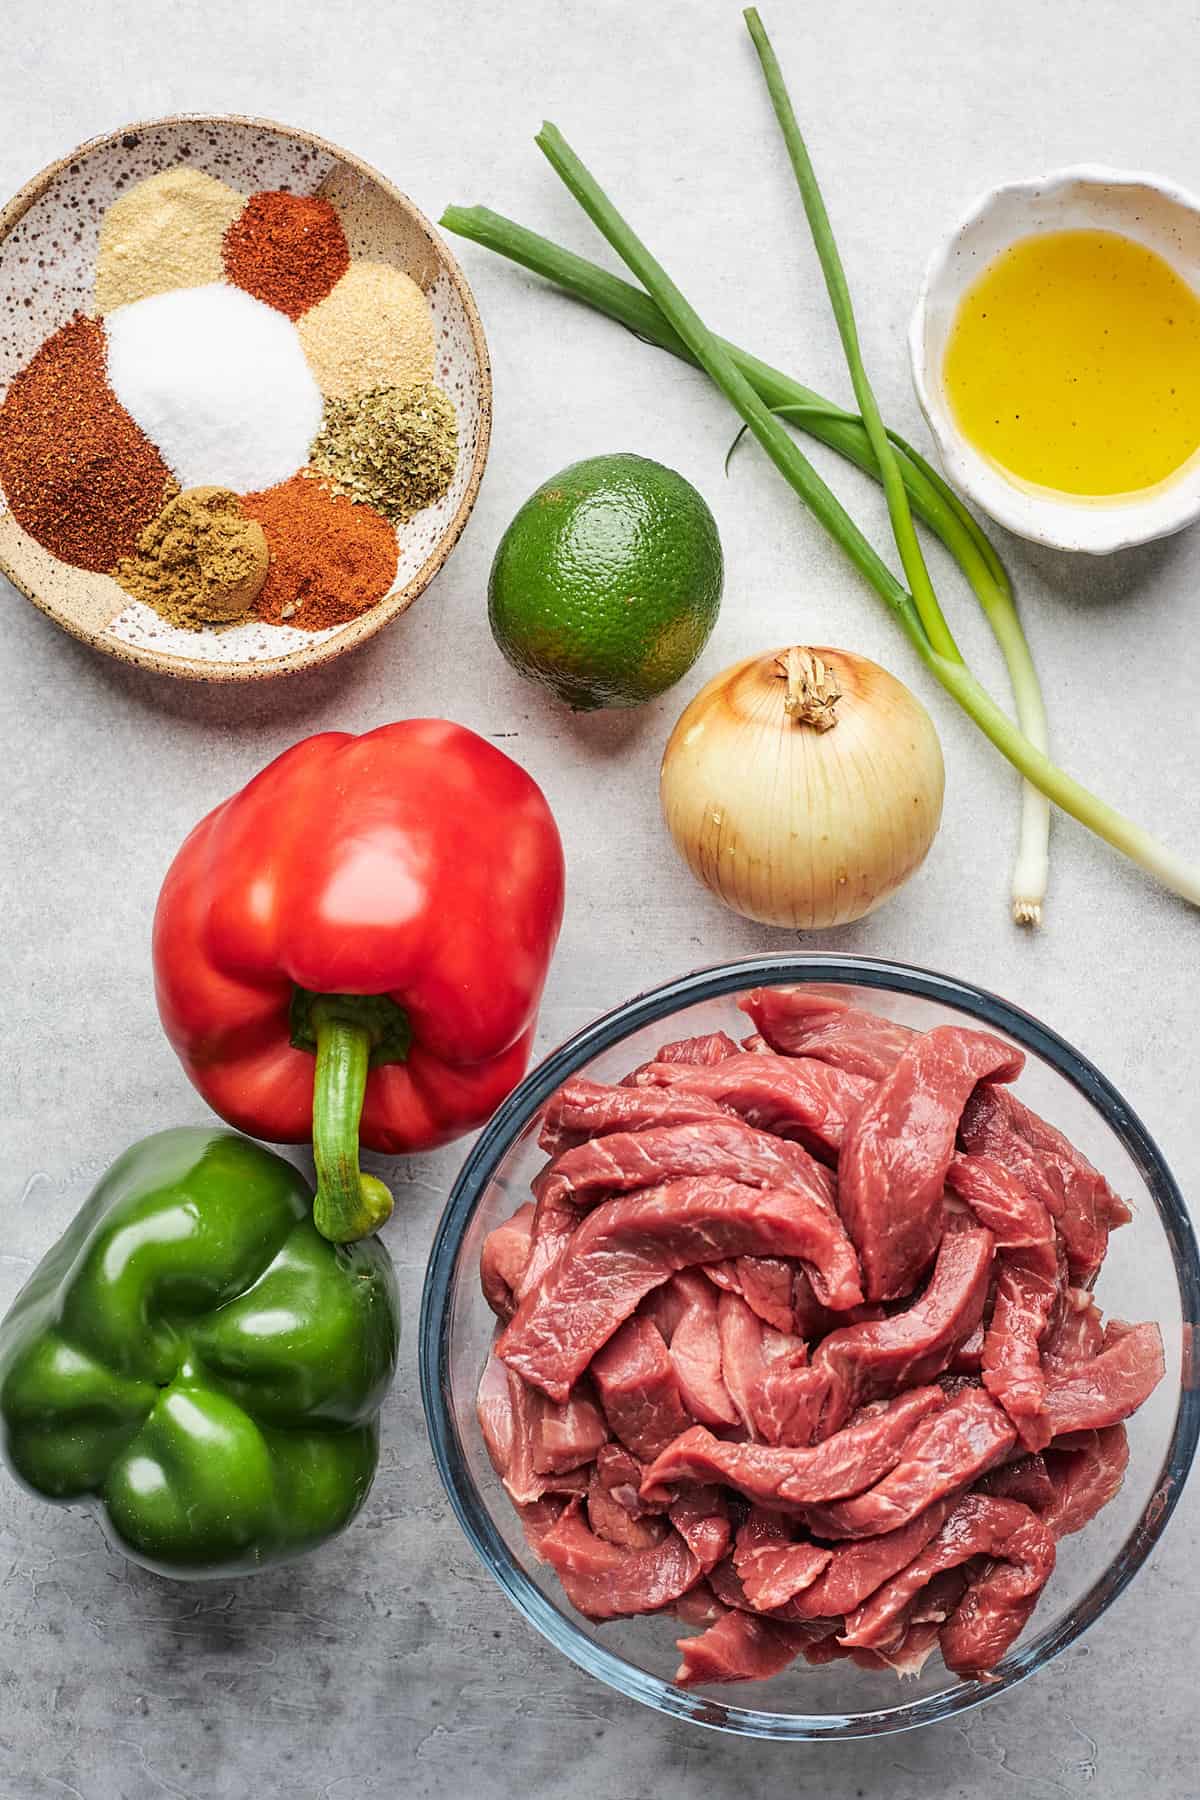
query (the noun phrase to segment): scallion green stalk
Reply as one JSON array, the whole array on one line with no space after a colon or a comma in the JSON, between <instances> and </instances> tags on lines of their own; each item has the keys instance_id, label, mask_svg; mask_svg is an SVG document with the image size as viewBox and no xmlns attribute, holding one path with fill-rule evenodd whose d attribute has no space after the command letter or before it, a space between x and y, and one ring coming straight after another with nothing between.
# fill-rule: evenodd
<instances>
[{"instance_id":1,"label":"scallion green stalk","mask_svg":"<svg viewBox=\"0 0 1200 1800\"><path fill-rule=\"evenodd\" d=\"M1004 565L972 514L938 473L909 445L892 433L912 507L953 556L974 591L1006 661L1020 729L1039 751L1048 751L1046 716L1041 690ZM443 227L525 268L654 345L698 367L697 359L646 292L590 261L488 208L449 206L441 218ZM768 407L873 477L880 479L879 466L861 419L724 338L717 340ZM1021 831L1012 887L1014 916L1023 924L1039 923L1047 876L1048 803L1039 790L1026 781L1023 792Z\"/></svg>"},{"instance_id":2,"label":"scallion green stalk","mask_svg":"<svg viewBox=\"0 0 1200 1800\"><path fill-rule=\"evenodd\" d=\"M642 241L634 233L557 129L547 122L535 140L558 174L631 272L638 278L689 351L742 417L774 463L895 614L924 663L1007 759L1048 797L1194 905L1200 905L1200 870L1186 863L1055 766L1009 719L960 661L954 661L932 646L911 595L895 578L781 424L752 387L722 343L710 331Z\"/></svg>"}]
</instances>

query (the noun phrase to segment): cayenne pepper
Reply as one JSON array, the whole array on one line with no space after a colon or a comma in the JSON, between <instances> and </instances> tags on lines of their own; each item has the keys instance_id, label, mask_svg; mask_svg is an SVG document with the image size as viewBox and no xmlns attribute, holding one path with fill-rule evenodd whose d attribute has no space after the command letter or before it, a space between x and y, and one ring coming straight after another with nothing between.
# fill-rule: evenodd
<instances>
[{"instance_id":1,"label":"cayenne pepper","mask_svg":"<svg viewBox=\"0 0 1200 1800\"><path fill-rule=\"evenodd\" d=\"M302 472L274 488L242 497L242 511L262 525L267 537L270 558L266 582L251 611L262 621L315 631L348 622L386 595L395 579L399 552L394 530L374 509L332 492L314 476Z\"/></svg>"},{"instance_id":2,"label":"cayenne pepper","mask_svg":"<svg viewBox=\"0 0 1200 1800\"><path fill-rule=\"evenodd\" d=\"M223 242L224 267L229 281L294 319L325 297L350 266L349 248L338 214L328 201L317 196L300 196L280 191L265 191L254 194L226 231Z\"/></svg>"},{"instance_id":3,"label":"cayenne pepper","mask_svg":"<svg viewBox=\"0 0 1200 1800\"><path fill-rule=\"evenodd\" d=\"M104 327L94 320L78 314L43 343L27 366L14 378L0 411L0 483L14 516L25 530L61 561L96 572L110 572L121 558L134 553L140 533L177 488L160 454L114 396L106 380Z\"/></svg>"}]
</instances>

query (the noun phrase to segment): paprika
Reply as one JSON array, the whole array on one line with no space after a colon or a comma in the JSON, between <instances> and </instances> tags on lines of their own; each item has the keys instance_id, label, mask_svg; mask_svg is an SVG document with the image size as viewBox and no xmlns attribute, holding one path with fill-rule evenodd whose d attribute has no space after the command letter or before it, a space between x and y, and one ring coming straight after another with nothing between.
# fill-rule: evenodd
<instances>
[{"instance_id":1,"label":"paprika","mask_svg":"<svg viewBox=\"0 0 1200 1800\"><path fill-rule=\"evenodd\" d=\"M225 232L223 248L224 271L230 282L295 319L327 295L350 266L349 248L339 217L330 202L318 196L302 196L280 191L264 191L253 194Z\"/></svg>"},{"instance_id":2,"label":"paprika","mask_svg":"<svg viewBox=\"0 0 1200 1800\"><path fill-rule=\"evenodd\" d=\"M373 509L332 492L316 477L302 471L277 487L242 497L243 513L263 526L271 554L266 581L251 611L268 624L287 624L310 632L348 622L387 594L395 579L399 552L394 529Z\"/></svg>"}]
</instances>

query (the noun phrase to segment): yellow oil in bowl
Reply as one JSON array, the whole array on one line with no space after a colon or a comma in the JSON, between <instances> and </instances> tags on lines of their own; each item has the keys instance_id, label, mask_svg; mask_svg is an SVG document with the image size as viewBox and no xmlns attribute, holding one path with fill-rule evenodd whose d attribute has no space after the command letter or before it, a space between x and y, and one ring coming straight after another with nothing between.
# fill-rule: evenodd
<instances>
[{"instance_id":1,"label":"yellow oil in bowl","mask_svg":"<svg viewBox=\"0 0 1200 1800\"><path fill-rule=\"evenodd\" d=\"M1158 253L1118 233L1096 230L1068 230L1027 237L1013 244L989 265L961 299L946 346L942 381L960 432L980 451L1019 482L1079 497L1113 496L1156 487L1174 474L1200 448L1200 298Z\"/></svg>"}]
</instances>

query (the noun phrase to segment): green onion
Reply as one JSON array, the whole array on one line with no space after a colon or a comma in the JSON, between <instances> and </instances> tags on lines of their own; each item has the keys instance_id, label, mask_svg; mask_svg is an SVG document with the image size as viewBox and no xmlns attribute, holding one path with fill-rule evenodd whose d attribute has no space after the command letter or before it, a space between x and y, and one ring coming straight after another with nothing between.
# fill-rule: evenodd
<instances>
[{"instance_id":1,"label":"green onion","mask_svg":"<svg viewBox=\"0 0 1200 1800\"><path fill-rule=\"evenodd\" d=\"M1059 769L1025 737L963 665L933 648L911 594L901 586L775 416L751 386L723 344L710 331L552 124L546 123L536 140L553 167L619 256L641 282L693 356L742 417L774 463L895 614L926 666L1008 760L1050 799L1192 903L1200 906L1200 873Z\"/></svg>"},{"instance_id":2,"label":"green onion","mask_svg":"<svg viewBox=\"0 0 1200 1800\"><path fill-rule=\"evenodd\" d=\"M885 427L863 362L851 295L820 187L778 62L756 7L750 6L743 15L763 71L765 82L793 169L825 281L865 430L878 464L896 544L913 597L933 651L966 668L937 600L914 526L893 436ZM1013 887L1013 916L1019 924L1039 923L1048 872L1049 808L1027 785L1023 803L1020 847ZM1017 703L1018 720L1036 748L1043 752L1049 749L1044 704L1027 641L1012 607L1000 624L1001 639ZM905 445L910 462L915 454Z\"/></svg>"},{"instance_id":3,"label":"green onion","mask_svg":"<svg viewBox=\"0 0 1200 1800\"><path fill-rule=\"evenodd\" d=\"M911 446L892 432L892 441L901 452L901 472L912 506L957 561L978 599L1008 665L1019 724L1035 747L1045 752L1049 742L1041 691L1004 566L977 521L945 481ZM487 208L449 206L441 217L442 226L537 274L646 341L698 366L696 358L647 293L577 254ZM717 339L766 405L878 480L879 467L861 419L725 339ZM1038 923L1046 884L1049 806L1041 792L1027 781L1023 790L1022 825L1013 883L1013 915L1023 924Z\"/></svg>"}]
</instances>

